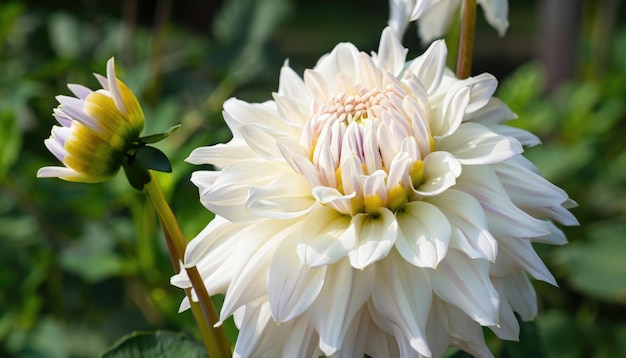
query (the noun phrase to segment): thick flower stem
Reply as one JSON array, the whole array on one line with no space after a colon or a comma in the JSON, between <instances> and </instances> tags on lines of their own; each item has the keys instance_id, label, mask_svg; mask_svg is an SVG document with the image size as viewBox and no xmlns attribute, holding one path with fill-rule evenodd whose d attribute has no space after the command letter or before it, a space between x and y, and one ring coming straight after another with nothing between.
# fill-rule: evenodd
<instances>
[{"instance_id":1,"label":"thick flower stem","mask_svg":"<svg viewBox=\"0 0 626 358\"><path fill-rule=\"evenodd\" d=\"M230 347L224 331L222 327L214 327L218 320L216 310L208 294L204 295L198 294L200 302L193 301L191 295L191 289L187 289L185 292L190 302L193 315L204 342L205 346L210 357L223 358L231 356ZM145 185L145 189L156 210L161 223L170 256L175 273L179 273L181 269L180 264L184 257L186 242L176 219L164 196L153 171L150 171L150 181ZM203 283L200 281L203 290L206 293ZM213 315L206 314L212 310ZM228 348L228 351L223 349L224 346Z\"/></svg>"},{"instance_id":2,"label":"thick flower stem","mask_svg":"<svg viewBox=\"0 0 626 358\"><path fill-rule=\"evenodd\" d=\"M196 266L185 267L187 274L198 297L199 302L203 312L210 322L217 322L219 317L207 291L200 274ZM208 327L212 336L216 337L218 346L217 348L217 352L209 352L210 357L231 357L231 351L226 334L221 325L217 327L212 325Z\"/></svg>"},{"instance_id":3,"label":"thick flower stem","mask_svg":"<svg viewBox=\"0 0 626 358\"><path fill-rule=\"evenodd\" d=\"M457 61L456 76L460 79L468 78L471 74L473 52L476 20L476 0L463 0L461 24L461 29Z\"/></svg>"}]
</instances>

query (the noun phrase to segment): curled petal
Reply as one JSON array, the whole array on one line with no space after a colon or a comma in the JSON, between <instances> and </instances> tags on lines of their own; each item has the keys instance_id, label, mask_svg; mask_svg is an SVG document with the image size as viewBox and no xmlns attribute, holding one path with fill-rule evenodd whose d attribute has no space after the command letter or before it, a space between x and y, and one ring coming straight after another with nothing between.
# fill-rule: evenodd
<instances>
[{"instance_id":1,"label":"curled petal","mask_svg":"<svg viewBox=\"0 0 626 358\"><path fill-rule=\"evenodd\" d=\"M392 258L388 263L376 272L376 289L372 295L372 302L378 313L397 325L407 338L412 349L425 356L431 356L432 354L426 339L426 324L432 300L432 291L428 275L423 271L403 262L397 258Z\"/></svg>"},{"instance_id":2,"label":"curled petal","mask_svg":"<svg viewBox=\"0 0 626 358\"><path fill-rule=\"evenodd\" d=\"M486 216L478 201L471 196L463 192L453 189L449 189L443 193L433 197L429 197L427 201L437 206L445 216L451 227L451 239L450 246L468 255L468 257L475 259L481 258L490 261L495 261L497 253L497 243L494 237L490 234Z\"/></svg>"},{"instance_id":3,"label":"curled petal","mask_svg":"<svg viewBox=\"0 0 626 358\"><path fill-rule=\"evenodd\" d=\"M299 316L306 311L316 298L321 290L323 284L327 266L323 266L314 268L308 266L295 255L296 249L296 235L292 235L289 239L284 241L278 248L276 252L269 268L268 279L268 285L269 301L273 319L277 322L285 322Z\"/></svg>"},{"instance_id":4,"label":"curled petal","mask_svg":"<svg viewBox=\"0 0 626 358\"><path fill-rule=\"evenodd\" d=\"M451 234L451 228L446 217L434 205L424 202L416 201L407 204L402 212L397 215L397 219L399 227L398 236L396 242L396 247L401 256L408 262L415 266L436 268L446 255L448 248L448 244Z\"/></svg>"},{"instance_id":5,"label":"curled petal","mask_svg":"<svg viewBox=\"0 0 626 358\"><path fill-rule=\"evenodd\" d=\"M372 293L375 269L371 266L361 270L355 270L345 261L343 264L329 266L326 275L323 288L310 310L311 323L319 334L320 340L319 347L325 355L330 356L341 348L342 342L351 322Z\"/></svg>"},{"instance_id":6,"label":"curled petal","mask_svg":"<svg viewBox=\"0 0 626 358\"><path fill-rule=\"evenodd\" d=\"M438 40L433 42L423 54L412 61L408 69L410 71L417 76L426 89L428 94L432 94L439 88L445 67L447 53L447 48L445 42L442 40Z\"/></svg>"},{"instance_id":7,"label":"curled petal","mask_svg":"<svg viewBox=\"0 0 626 358\"><path fill-rule=\"evenodd\" d=\"M356 247L348 253L351 266L357 269L362 269L387 256L387 255L395 243L398 235L398 224L394 215L388 208L381 208L378 214L374 216L367 214L358 214L352 220L351 226L355 226L355 235L357 239Z\"/></svg>"},{"instance_id":8,"label":"curled petal","mask_svg":"<svg viewBox=\"0 0 626 358\"><path fill-rule=\"evenodd\" d=\"M494 0L478 0L478 4L480 4L485 14L485 16L489 24L497 30L499 35L504 36L509 25L508 20L508 1Z\"/></svg>"},{"instance_id":9,"label":"curled petal","mask_svg":"<svg viewBox=\"0 0 626 358\"><path fill-rule=\"evenodd\" d=\"M437 269L429 271L433 290L441 299L461 309L469 317L483 326L489 326L497 324L500 298L489 278L489 262L482 260L472 260L453 250L449 250L445 260L441 262Z\"/></svg>"},{"instance_id":10,"label":"curled petal","mask_svg":"<svg viewBox=\"0 0 626 358\"><path fill-rule=\"evenodd\" d=\"M476 123L463 123L455 133L447 137L441 139L438 144L438 149L449 152L455 156L463 165L490 164L499 163L522 153L523 149L520 143L512 138L499 135L485 127Z\"/></svg>"},{"instance_id":11,"label":"curled petal","mask_svg":"<svg viewBox=\"0 0 626 358\"><path fill-rule=\"evenodd\" d=\"M309 214L302 224L296 249L297 254L302 262L311 267L316 267L333 264L346 256L356 243L356 238L354 230L354 226L350 225L352 219L348 216L339 214L334 210L322 206L317 208Z\"/></svg>"},{"instance_id":12,"label":"curled petal","mask_svg":"<svg viewBox=\"0 0 626 358\"><path fill-rule=\"evenodd\" d=\"M301 216L311 211L316 202L311 193L311 189L308 183L300 176L290 174L286 174L276 178L276 179L262 187L254 187L250 188L245 206L251 213L264 217L279 219L287 219Z\"/></svg>"},{"instance_id":13,"label":"curled petal","mask_svg":"<svg viewBox=\"0 0 626 358\"><path fill-rule=\"evenodd\" d=\"M378 54L378 67L390 72L395 75L399 74L403 68L408 50L403 47L398 38L390 27L386 27L383 31L381 36Z\"/></svg>"},{"instance_id":14,"label":"curled petal","mask_svg":"<svg viewBox=\"0 0 626 358\"><path fill-rule=\"evenodd\" d=\"M461 173L462 167L459 161L449 153L443 152L433 152L427 156L424 160L425 169L424 174L424 181L415 191L418 195L425 196L433 196L441 193L456 184L456 179Z\"/></svg>"},{"instance_id":15,"label":"curled petal","mask_svg":"<svg viewBox=\"0 0 626 358\"><path fill-rule=\"evenodd\" d=\"M355 197L357 193L352 193L348 195L344 195L336 189L323 186L318 186L312 189L312 193L313 197L321 203L330 205L338 211L345 214L351 214L353 210L351 199Z\"/></svg>"}]
</instances>

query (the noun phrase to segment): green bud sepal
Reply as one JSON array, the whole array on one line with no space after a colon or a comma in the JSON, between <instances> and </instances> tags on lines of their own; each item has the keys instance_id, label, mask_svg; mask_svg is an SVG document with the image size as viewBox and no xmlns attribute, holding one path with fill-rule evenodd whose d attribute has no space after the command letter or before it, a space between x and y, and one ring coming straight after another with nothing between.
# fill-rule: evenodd
<instances>
[{"instance_id":1,"label":"green bud sepal","mask_svg":"<svg viewBox=\"0 0 626 358\"><path fill-rule=\"evenodd\" d=\"M160 150L147 144L155 143L167 138L174 132L182 126L180 124L172 127L166 132L155 134L139 138L138 141L133 143L125 152L125 159L123 163L124 171L131 185L138 190L143 190L144 186L150 181L150 175L148 170L154 170L168 173L172 171L171 165L166 155Z\"/></svg>"}]
</instances>

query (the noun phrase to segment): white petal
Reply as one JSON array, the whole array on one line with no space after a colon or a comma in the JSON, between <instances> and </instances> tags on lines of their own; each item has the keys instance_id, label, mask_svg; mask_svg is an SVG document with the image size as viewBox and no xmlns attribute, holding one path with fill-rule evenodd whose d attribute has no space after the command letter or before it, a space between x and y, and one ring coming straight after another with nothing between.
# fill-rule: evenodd
<instances>
[{"instance_id":1,"label":"white petal","mask_svg":"<svg viewBox=\"0 0 626 358\"><path fill-rule=\"evenodd\" d=\"M513 138L520 142L521 145L525 147L532 147L541 144L541 140L537 136L526 130L505 125L489 125L488 128L500 135Z\"/></svg>"},{"instance_id":2,"label":"white petal","mask_svg":"<svg viewBox=\"0 0 626 358\"><path fill-rule=\"evenodd\" d=\"M277 177L276 179L262 187L252 187L249 192L246 207L250 212L256 215L269 218L282 219L294 218L305 214L311 211L316 201L311 194L311 187L301 176L293 174L285 174Z\"/></svg>"},{"instance_id":3,"label":"white petal","mask_svg":"<svg viewBox=\"0 0 626 358\"><path fill-rule=\"evenodd\" d=\"M505 121L518 118L518 117L506 104L496 97L490 97L484 106L470 115L465 119L488 126L497 125Z\"/></svg>"},{"instance_id":4,"label":"white petal","mask_svg":"<svg viewBox=\"0 0 626 358\"><path fill-rule=\"evenodd\" d=\"M523 321L527 321L532 320L537 314L538 309L537 304L537 298L536 293L526 273L521 272L515 274L504 276L503 281L507 296L514 311L518 312Z\"/></svg>"},{"instance_id":5,"label":"white petal","mask_svg":"<svg viewBox=\"0 0 626 358\"><path fill-rule=\"evenodd\" d=\"M303 99L294 96L293 99L289 97L284 97L276 93L273 93L273 98L277 106L282 119L294 128L302 128L309 116L307 104L299 102Z\"/></svg>"},{"instance_id":6,"label":"white petal","mask_svg":"<svg viewBox=\"0 0 626 358\"><path fill-rule=\"evenodd\" d=\"M326 102L328 99L330 91L329 86L324 77L319 73L314 70L307 69L304 73L304 80L308 90L313 94L314 98L313 103L321 104Z\"/></svg>"},{"instance_id":7,"label":"white petal","mask_svg":"<svg viewBox=\"0 0 626 358\"><path fill-rule=\"evenodd\" d=\"M369 313L364 304L364 307L356 314L349 327L344 338L341 348L333 354L332 358L344 358L363 357L365 353L365 345L368 338L368 333L370 322Z\"/></svg>"},{"instance_id":8,"label":"white petal","mask_svg":"<svg viewBox=\"0 0 626 358\"><path fill-rule=\"evenodd\" d=\"M449 305L434 295L431 306L429 317L427 322L426 333L431 351L433 357L443 357L451 345L451 338L449 332L448 313L445 308Z\"/></svg>"},{"instance_id":9,"label":"white petal","mask_svg":"<svg viewBox=\"0 0 626 358\"><path fill-rule=\"evenodd\" d=\"M372 291L375 271L373 265L362 270L354 270L346 260L333 265L329 266L323 288L317 299L309 310L312 323L319 335L320 339L319 347L325 355L330 356L340 348L348 328L354 317L363 306Z\"/></svg>"},{"instance_id":10,"label":"white petal","mask_svg":"<svg viewBox=\"0 0 626 358\"><path fill-rule=\"evenodd\" d=\"M450 346L459 348L476 357L480 357L489 358L494 356L485 342L482 327L456 307L448 304L446 308L448 321L448 329L451 340Z\"/></svg>"},{"instance_id":11,"label":"white petal","mask_svg":"<svg viewBox=\"0 0 626 358\"><path fill-rule=\"evenodd\" d=\"M497 87L497 79L492 75L488 73L483 73L478 75L467 78L460 81L455 84L457 86L466 86L470 88L470 99L466 111L466 118L470 118L474 112L479 111L487 105L491 99Z\"/></svg>"},{"instance_id":12,"label":"white petal","mask_svg":"<svg viewBox=\"0 0 626 358\"><path fill-rule=\"evenodd\" d=\"M533 216L541 218L548 218L559 222L564 225L578 225L578 221L568 210L561 206L568 198L567 194L560 188L546 180L530 169L523 166L523 162L518 160L510 160L505 162L494 165L493 167L499 178L504 188L514 204Z\"/></svg>"},{"instance_id":13,"label":"white petal","mask_svg":"<svg viewBox=\"0 0 626 358\"><path fill-rule=\"evenodd\" d=\"M285 343L283 345L280 354L283 357L296 357L300 356L305 357L317 357L321 355L317 346L318 340L317 334L309 323L309 318L303 315L294 321L293 326L287 323L280 325L285 327L286 333L282 334ZM276 357L279 355L277 354L272 357Z\"/></svg>"},{"instance_id":14,"label":"white petal","mask_svg":"<svg viewBox=\"0 0 626 358\"><path fill-rule=\"evenodd\" d=\"M430 95L439 87L445 67L447 52L447 48L445 43L443 40L439 40L432 43L424 53L424 54L418 57L411 62L408 70L414 73L419 79Z\"/></svg>"},{"instance_id":15,"label":"white petal","mask_svg":"<svg viewBox=\"0 0 626 358\"><path fill-rule=\"evenodd\" d=\"M456 132L447 137L442 138L437 145L437 149L452 153L463 165L490 164L498 163L511 158L523 152L523 148L519 142L513 139L499 135L490 130L486 127L476 123L465 122L461 125Z\"/></svg>"},{"instance_id":16,"label":"white petal","mask_svg":"<svg viewBox=\"0 0 626 358\"><path fill-rule=\"evenodd\" d=\"M454 248L465 253L469 257L473 259L481 258L490 261L495 261L497 254L497 243L489 231L487 219L483 210L478 201L471 196L458 190L450 189L439 195L427 198L427 201L437 206L446 217L451 226L451 236L450 247Z\"/></svg>"},{"instance_id":17,"label":"white petal","mask_svg":"<svg viewBox=\"0 0 626 358\"><path fill-rule=\"evenodd\" d=\"M358 64L359 71L358 82L366 88L377 88L381 87L382 83L382 72L377 66L373 59L373 58L362 52L359 55L359 66Z\"/></svg>"},{"instance_id":18,"label":"white petal","mask_svg":"<svg viewBox=\"0 0 626 358\"><path fill-rule=\"evenodd\" d=\"M86 113L85 113L83 109L84 101L74 97L64 96L60 95L55 97L61 105L59 108L69 117L87 127L93 131L97 134L101 134L103 129L99 121L93 118ZM106 138L107 140L110 138Z\"/></svg>"},{"instance_id":19,"label":"white petal","mask_svg":"<svg viewBox=\"0 0 626 358\"><path fill-rule=\"evenodd\" d=\"M448 248L448 244L451 233L451 228L445 216L434 205L421 201L415 201L407 204L402 212L397 214L397 219L399 226L398 237L396 241L396 248L405 260L413 265L420 267L428 267L435 268L445 258Z\"/></svg>"},{"instance_id":20,"label":"white petal","mask_svg":"<svg viewBox=\"0 0 626 358\"><path fill-rule=\"evenodd\" d=\"M293 235L288 239L283 241L278 248L272 260L269 270L267 287L269 295L269 301L274 321L279 322L284 322L289 321L299 316L309 308L321 290L323 284L327 266L315 268L309 267L299 259L296 253L296 241L297 235Z\"/></svg>"},{"instance_id":21,"label":"white petal","mask_svg":"<svg viewBox=\"0 0 626 358\"><path fill-rule=\"evenodd\" d=\"M419 33L423 43L427 43L435 39L443 37L450 25L453 16L460 6L461 0L440 0L433 3L433 5L419 18Z\"/></svg>"},{"instance_id":22,"label":"white petal","mask_svg":"<svg viewBox=\"0 0 626 358\"><path fill-rule=\"evenodd\" d=\"M394 215L389 209L383 207L380 210L377 217L367 214L358 214L352 220L351 225L355 227L357 242L355 248L349 252L349 258L351 266L357 269L363 269L371 264L385 258L395 243L398 232L398 224Z\"/></svg>"},{"instance_id":23,"label":"white petal","mask_svg":"<svg viewBox=\"0 0 626 358\"><path fill-rule=\"evenodd\" d=\"M410 20L410 10L409 10L411 1L407 0L389 0L390 14L388 21L388 25L395 33L401 39L403 35Z\"/></svg>"},{"instance_id":24,"label":"white petal","mask_svg":"<svg viewBox=\"0 0 626 358\"><path fill-rule=\"evenodd\" d=\"M347 214L351 214L353 210L352 203L351 199L355 197L357 193L352 193L348 195L344 195L336 189L323 186L313 187L312 194L316 200L323 204L327 204L342 213Z\"/></svg>"},{"instance_id":25,"label":"white petal","mask_svg":"<svg viewBox=\"0 0 626 358\"><path fill-rule=\"evenodd\" d=\"M78 180L85 179L89 178L79 173L72 169L66 167L50 166L46 166L48 167L43 167L38 170L37 175L38 178L45 178L56 177L66 179L64 178Z\"/></svg>"},{"instance_id":26,"label":"white petal","mask_svg":"<svg viewBox=\"0 0 626 358\"><path fill-rule=\"evenodd\" d=\"M192 174L191 181L199 188L202 204L211 211L232 221L241 221L258 219L257 216L248 211L245 207L251 187L263 187L282 173L291 171L287 164L279 164L258 160L246 160L233 163L220 172L209 172L197 171Z\"/></svg>"},{"instance_id":27,"label":"white petal","mask_svg":"<svg viewBox=\"0 0 626 358\"><path fill-rule=\"evenodd\" d=\"M448 136L455 132L464 118L466 109L470 100L470 87L462 87L455 90L452 88L446 88L445 96L441 105L437 110L432 112L433 117L431 121L431 128L433 136L442 137Z\"/></svg>"},{"instance_id":28,"label":"white petal","mask_svg":"<svg viewBox=\"0 0 626 358\"><path fill-rule=\"evenodd\" d=\"M343 191L347 193L361 193L364 185L363 181L364 176L362 170L362 164L356 156L353 155L345 159L344 159L341 165L341 180L343 187Z\"/></svg>"},{"instance_id":29,"label":"white petal","mask_svg":"<svg viewBox=\"0 0 626 358\"><path fill-rule=\"evenodd\" d=\"M502 251L507 253L525 269L530 274L536 279L549 283L554 286L557 286L556 280L544 263L534 250L530 241L529 240L503 236L498 239L499 244Z\"/></svg>"},{"instance_id":30,"label":"white petal","mask_svg":"<svg viewBox=\"0 0 626 358\"><path fill-rule=\"evenodd\" d=\"M504 0L478 0L478 2L481 6L485 14L485 16L489 24L497 30L500 36L504 36L509 25L508 20L508 1Z\"/></svg>"},{"instance_id":31,"label":"white petal","mask_svg":"<svg viewBox=\"0 0 626 358\"><path fill-rule=\"evenodd\" d=\"M432 300L432 290L430 286L429 278L424 271L406 263L398 257L391 257L387 265L383 267L377 267L375 288L372 297L372 302L378 313L397 325L409 341L411 347L420 354L428 357L432 354L426 340L426 324Z\"/></svg>"},{"instance_id":32,"label":"white petal","mask_svg":"<svg viewBox=\"0 0 626 358\"><path fill-rule=\"evenodd\" d=\"M267 336L259 334L259 331L265 331L270 330L275 323L271 321L271 317L269 305L266 301L262 303L257 303L253 305L249 305L242 307L242 311L238 312L240 316L239 331L233 354L233 357L249 357L261 343L262 339Z\"/></svg>"},{"instance_id":33,"label":"white petal","mask_svg":"<svg viewBox=\"0 0 626 358\"><path fill-rule=\"evenodd\" d=\"M358 61L359 50L351 43L344 42L338 44L329 54L319 59L313 70L317 72L324 78L331 91L325 94L336 93L338 88L336 82L337 78L337 74L342 74L353 80L356 78L356 64ZM305 71L305 82L310 89L306 75L308 71ZM315 98L319 98L317 93Z\"/></svg>"},{"instance_id":34,"label":"white petal","mask_svg":"<svg viewBox=\"0 0 626 358\"><path fill-rule=\"evenodd\" d=\"M282 120L278 114L277 108L274 102L270 101L262 103L250 103L234 98L230 98L224 102L223 109L231 117L229 122L236 127L229 127L233 133L237 130L237 127L242 126L251 125L262 128L277 138L279 134L286 135L292 133L293 129Z\"/></svg>"},{"instance_id":35,"label":"white petal","mask_svg":"<svg viewBox=\"0 0 626 358\"><path fill-rule=\"evenodd\" d=\"M303 223L296 249L298 255L301 261L311 267L318 267L333 264L346 256L356 243L356 238L353 226L350 225L351 219L330 208L321 206L317 208L311 213L307 217Z\"/></svg>"},{"instance_id":36,"label":"white petal","mask_svg":"<svg viewBox=\"0 0 626 358\"><path fill-rule=\"evenodd\" d=\"M483 326L495 325L498 320L499 295L491 283L489 275L489 262L484 260L472 260L453 250L449 250L445 258L436 269L429 271L433 290L437 296L464 311L466 315Z\"/></svg>"},{"instance_id":37,"label":"white petal","mask_svg":"<svg viewBox=\"0 0 626 358\"><path fill-rule=\"evenodd\" d=\"M44 140L44 144L49 151L60 161L63 162L66 156L67 156L67 152L64 147L61 143L56 137L56 128L67 128L65 127L61 127L53 126L52 131L52 137ZM39 178L39 173L38 176Z\"/></svg>"},{"instance_id":38,"label":"white petal","mask_svg":"<svg viewBox=\"0 0 626 358\"><path fill-rule=\"evenodd\" d=\"M396 341L393 336L389 335L385 332L370 319L368 330L368 336L366 341L365 352L369 357L386 358L393 358L401 356Z\"/></svg>"},{"instance_id":39,"label":"white petal","mask_svg":"<svg viewBox=\"0 0 626 358\"><path fill-rule=\"evenodd\" d=\"M543 236L531 239L532 242L543 243L554 245L564 245L568 242L566 237L562 230L557 227L554 223L548 221L547 225L550 231L550 234Z\"/></svg>"},{"instance_id":40,"label":"white petal","mask_svg":"<svg viewBox=\"0 0 626 358\"><path fill-rule=\"evenodd\" d=\"M115 70L114 58L112 57L107 61L107 65L106 69L107 77L108 89L115 104L118 109L121 113L127 113L127 109L123 100L120 90L118 86Z\"/></svg>"},{"instance_id":41,"label":"white petal","mask_svg":"<svg viewBox=\"0 0 626 358\"><path fill-rule=\"evenodd\" d=\"M507 295L504 285L503 279L494 277L492 277L492 281L501 298L499 313L499 324L489 327L500 339L516 341L519 340L520 327L516 317L510 304Z\"/></svg>"},{"instance_id":42,"label":"white petal","mask_svg":"<svg viewBox=\"0 0 626 358\"><path fill-rule=\"evenodd\" d=\"M267 294L267 273L274 254L279 245L283 242L286 236L293 235L296 231L297 226L285 222L285 226L278 226L272 236L265 236L265 241L248 260L242 270L235 276L226 293L220 315L220 320L224 321L237 309Z\"/></svg>"},{"instance_id":43,"label":"white petal","mask_svg":"<svg viewBox=\"0 0 626 358\"><path fill-rule=\"evenodd\" d=\"M385 203L387 200L387 193L385 181L387 174L384 170L378 170L373 173L365 178L363 185L363 196L366 197L373 196L377 196L381 198Z\"/></svg>"},{"instance_id":44,"label":"white petal","mask_svg":"<svg viewBox=\"0 0 626 358\"><path fill-rule=\"evenodd\" d=\"M478 200L486 213L489 225L490 231L495 237L504 236L510 236L528 238L538 237L551 233L545 221L539 220L527 214L512 203L497 176L489 166L466 166L458 180L455 189L463 191L469 194Z\"/></svg>"},{"instance_id":45,"label":"white petal","mask_svg":"<svg viewBox=\"0 0 626 358\"><path fill-rule=\"evenodd\" d=\"M253 224L247 223L231 223L217 216L209 225L190 242L186 249L185 256L185 266L196 266L204 281L207 290L211 295L218 294L224 294L233 279L238 276L241 271L250 259L265 242L275 236L281 227L269 220L261 221ZM171 283L182 288L191 287L190 283L186 277L181 277Z\"/></svg>"},{"instance_id":46,"label":"white petal","mask_svg":"<svg viewBox=\"0 0 626 358\"><path fill-rule=\"evenodd\" d=\"M79 98L84 100L87 96L93 92L92 90L82 85L78 84L67 84L68 88Z\"/></svg>"},{"instance_id":47,"label":"white petal","mask_svg":"<svg viewBox=\"0 0 626 358\"><path fill-rule=\"evenodd\" d=\"M440 194L452 186L456 184L456 179L461 173L462 167L458 160L449 153L443 152L432 152L424 160L424 181L415 192L420 195L425 196L432 196Z\"/></svg>"},{"instance_id":48,"label":"white petal","mask_svg":"<svg viewBox=\"0 0 626 358\"><path fill-rule=\"evenodd\" d=\"M386 27L383 31L381 37L377 55L378 63L377 61L378 67L395 75L399 75L403 68L408 50L404 48L394 31L390 27Z\"/></svg>"},{"instance_id":49,"label":"white petal","mask_svg":"<svg viewBox=\"0 0 626 358\"><path fill-rule=\"evenodd\" d=\"M197 165L206 164L211 164L221 169L228 165L238 161L259 157L246 143L242 138L238 138L238 140L233 139L227 144L218 144L208 147L201 147L194 149L186 160L189 163Z\"/></svg>"},{"instance_id":50,"label":"white petal","mask_svg":"<svg viewBox=\"0 0 626 358\"><path fill-rule=\"evenodd\" d=\"M309 94L302 78L300 78L294 70L290 68L288 61L286 61L281 68L279 80L279 85L278 94L287 98L305 103L307 103L309 99Z\"/></svg>"},{"instance_id":51,"label":"white petal","mask_svg":"<svg viewBox=\"0 0 626 358\"><path fill-rule=\"evenodd\" d=\"M276 143L276 142L279 137L264 128L251 125L239 126L239 134L240 133L250 149L251 149L261 157L274 161L279 161L283 159L283 157Z\"/></svg>"}]
</instances>

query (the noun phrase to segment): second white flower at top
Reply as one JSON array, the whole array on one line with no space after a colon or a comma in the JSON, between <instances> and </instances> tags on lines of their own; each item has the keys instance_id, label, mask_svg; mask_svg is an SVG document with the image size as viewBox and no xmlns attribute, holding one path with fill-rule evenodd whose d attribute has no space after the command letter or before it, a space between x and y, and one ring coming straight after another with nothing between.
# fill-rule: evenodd
<instances>
[{"instance_id":1,"label":"second white flower at top","mask_svg":"<svg viewBox=\"0 0 626 358\"><path fill-rule=\"evenodd\" d=\"M419 24L419 35L423 42L427 43L445 36L456 14L458 14L463 2L462 0L389 0L390 8L389 25L401 38L404 33L408 25L412 21L417 21ZM477 0L476 3L481 6L486 19L489 24L496 29L500 36L504 36L509 26L508 19L508 0Z\"/></svg>"},{"instance_id":2,"label":"second white flower at top","mask_svg":"<svg viewBox=\"0 0 626 358\"><path fill-rule=\"evenodd\" d=\"M383 31L378 53L370 56L348 43L340 44L300 78L287 64L282 68L278 92L273 94L274 100L254 105L232 98L224 104L224 117L234 136L229 143L196 149L188 160L195 164L213 164L218 170L194 172L192 180L199 188L202 203L217 216L188 246L184 264L198 266L210 294L226 294L220 316L223 321L233 314L240 331L235 350L236 356L307 357L323 355L388 357L403 356L440 356L453 345L478 356L491 355L483 339L481 326L487 326L503 339L516 339L520 329L513 311L528 320L536 314L536 297L527 275L555 284L555 280L532 248L531 242L566 243L563 235L550 220L572 225L577 222L566 208L575 205L563 191L543 179L532 164L521 156L523 145L536 145L539 140L528 132L500 124L515 116L501 101L492 97L498 82L488 73L460 81L445 67L446 47L443 41L436 42L421 56L407 63L406 52L390 28ZM180 287L191 286L183 272L171 280Z\"/></svg>"}]
</instances>

